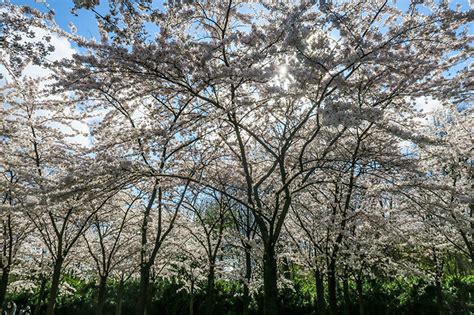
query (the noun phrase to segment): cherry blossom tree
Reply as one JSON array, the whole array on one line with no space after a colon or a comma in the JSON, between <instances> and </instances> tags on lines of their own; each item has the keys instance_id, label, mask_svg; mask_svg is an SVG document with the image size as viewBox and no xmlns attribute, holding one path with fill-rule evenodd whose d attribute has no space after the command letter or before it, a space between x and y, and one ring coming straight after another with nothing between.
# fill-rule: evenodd
<instances>
[{"instance_id":1,"label":"cherry blossom tree","mask_svg":"<svg viewBox=\"0 0 474 315\"><path fill-rule=\"evenodd\" d=\"M469 196L472 188L472 151L468 139L473 136L469 129L469 125L473 115L472 108L458 110L453 105L432 114L432 121L433 125L429 128L431 132L438 135L440 139L440 145L430 147L420 151L420 155L427 158L423 170L428 173L429 182L415 193L418 204L424 214L433 217L430 221L434 228L438 230L454 248L468 258L472 263L474 259L473 226L473 201Z\"/></svg>"},{"instance_id":2,"label":"cherry blossom tree","mask_svg":"<svg viewBox=\"0 0 474 315\"><path fill-rule=\"evenodd\" d=\"M245 266L244 271L239 276L241 280L243 288L243 314L248 315L250 310L249 309L251 298L251 283L254 277L252 264L255 263L255 246L255 240L257 231L257 227L251 211L247 208L236 202L234 202L230 212L236 231L235 235L238 239L238 244L233 244L233 246L240 246L240 252L244 255L238 255L239 259L241 265Z\"/></svg>"},{"instance_id":3,"label":"cherry blossom tree","mask_svg":"<svg viewBox=\"0 0 474 315\"><path fill-rule=\"evenodd\" d=\"M91 258L92 257L99 280L98 287L96 313L102 315L106 298L107 283L112 272L124 262L137 253L131 244L138 243L134 231L137 225L136 220L138 216L135 205L141 196L130 196L130 194L123 193L116 197L99 212L94 217L91 221L91 228L82 235L86 245Z\"/></svg>"},{"instance_id":4,"label":"cherry blossom tree","mask_svg":"<svg viewBox=\"0 0 474 315\"><path fill-rule=\"evenodd\" d=\"M39 80L17 77L12 70L13 83L5 86L7 92L3 94L6 121L11 123L11 131L7 136L6 142L12 149L9 162L5 167L19 177L18 188L26 195L22 204L28 218L40 234L53 259L54 266L47 314L53 312L60 281L61 270L67 256L87 227L91 218L107 201L116 191L94 187L94 178L88 169L94 161L85 155L79 159L79 153L83 147L67 140L77 132L73 127L62 127L69 125L73 126L70 122L78 118L68 111L70 100L61 95L53 96L40 87Z\"/></svg>"},{"instance_id":5,"label":"cherry blossom tree","mask_svg":"<svg viewBox=\"0 0 474 315\"><path fill-rule=\"evenodd\" d=\"M194 227L188 228L189 232L203 248L207 258L207 266L206 307L206 314L213 314L214 310L214 305L216 304L215 289L216 270L218 267L218 255L222 256L222 248L225 235L225 229L230 218L230 207L226 198L211 192L211 196L205 191L195 193L191 200L185 201L184 206L186 209L190 210ZM196 229L200 230L200 234L195 232Z\"/></svg>"}]
</instances>

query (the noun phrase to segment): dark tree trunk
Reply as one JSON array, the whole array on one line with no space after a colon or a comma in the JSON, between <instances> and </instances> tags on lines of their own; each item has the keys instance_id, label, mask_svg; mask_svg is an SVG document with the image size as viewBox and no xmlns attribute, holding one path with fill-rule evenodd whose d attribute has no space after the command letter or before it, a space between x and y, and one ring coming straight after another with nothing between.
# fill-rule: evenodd
<instances>
[{"instance_id":1,"label":"dark tree trunk","mask_svg":"<svg viewBox=\"0 0 474 315\"><path fill-rule=\"evenodd\" d=\"M62 259L57 259L54 264L53 273L50 291L47 308L46 315L53 315L55 307L57 295L59 290L59 286L61 273L62 265L63 262Z\"/></svg>"},{"instance_id":2,"label":"dark tree trunk","mask_svg":"<svg viewBox=\"0 0 474 315\"><path fill-rule=\"evenodd\" d=\"M442 287L442 283L444 264L444 260L442 256L440 258L439 253L434 247L433 249L434 258L436 265L435 283L436 289L436 301L438 312L441 315L445 313L444 307L443 294Z\"/></svg>"},{"instance_id":3,"label":"dark tree trunk","mask_svg":"<svg viewBox=\"0 0 474 315\"><path fill-rule=\"evenodd\" d=\"M9 267L4 267L6 268L2 268L2 275L0 281L0 306L4 304L8 283L9 273Z\"/></svg>"},{"instance_id":4,"label":"dark tree trunk","mask_svg":"<svg viewBox=\"0 0 474 315\"><path fill-rule=\"evenodd\" d=\"M320 315L325 315L326 313L326 306L324 294L324 278L322 273L318 270L315 273L316 288L316 292L317 304L316 302L317 310L317 314Z\"/></svg>"},{"instance_id":5,"label":"dark tree trunk","mask_svg":"<svg viewBox=\"0 0 474 315\"><path fill-rule=\"evenodd\" d=\"M194 282L195 281L191 280L190 296L189 299L189 315L193 315L194 311Z\"/></svg>"},{"instance_id":6,"label":"dark tree trunk","mask_svg":"<svg viewBox=\"0 0 474 315\"><path fill-rule=\"evenodd\" d=\"M211 262L210 268L209 270L207 282L206 303L206 315L212 315L214 310L215 300L215 273L214 262Z\"/></svg>"},{"instance_id":7,"label":"dark tree trunk","mask_svg":"<svg viewBox=\"0 0 474 315\"><path fill-rule=\"evenodd\" d=\"M249 309L250 303L250 294L249 285L251 278L251 274L252 270L251 261L250 248L246 246L245 251L245 263L246 267L245 272L245 280L243 286L243 315L249 315L250 313Z\"/></svg>"},{"instance_id":8,"label":"dark tree trunk","mask_svg":"<svg viewBox=\"0 0 474 315\"><path fill-rule=\"evenodd\" d=\"M364 315L365 313L365 305L363 293L363 285L362 276L358 276L356 280L356 285L358 296L359 315Z\"/></svg>"},{"instance_id":9,"label":"dark tree trunk","mask_svg":"<svg viewBox=\"0 0 474 315\"><path fill-rule=\"evenodd\" d=\"M98 290L96 313L98 315L102 315L105 303L106 296L106 292L107 276L100 276Z\"/></svg>"},{"instance_id":10,"label":"dark tree trunk","mask_svg":"<svg viewBox=\"0 0 474 315\"><path fill-rule=\"evenodd\" d=\"M327 275L328 286L329 306L329 311L330 315L336 315L337 313L337 302L336 283L335 264L336 263L332 262L329 265L329 267Z\"/></svg>"},{"instance_id":11,"label":"dark tree trunk","mask_svg":"<svg viewBox=\"0 0 474 315\"><path fill-rule=\"evenodd\" d=\"M442 284L440 280L441 279L436 279L436 301L439 315L443 315L445 313L444 310L444 301L443 297Z\"/></svg>"},{"instance_id":12,"label":"dark tree trunk","mask_svg":"<svg viewBox=\"0 0 474 315\"><path fill-rule=\"evenodd\" d=\"M344 275L343 282L343 286L344 304L344 315L349 315L350 313L350 303L349 288L349 284L347 275Z\"/></svg>"},{"instance_id":13,"label":"dark tree trunk","mask_svg":"<svg viewBox=\"0 0 474 315\"><path fill-rule=\"evenodd\" d=\"M120 280L120 281L117 294L116 309L116 315L121 315L122 313L122 305L123 295L124 285L124 281L123 276Z\"/></svg>"},{"instance_id":14,"label":"dark tree trunk","mask_svg":"<svg viewBox=\"0 0 474 315\"><path fill-rule=\"evenodd\" d=\"M39 315L41 312L41 308L43 301L46 289L47 280L42 274L41 276L41 281L38 297L34 311L34 315Z\"/></svg>"},{"instance_id":15,"label":"dark tree trunk","mask_svg":"<svg viewBox=\"0 0 474 315\"><path fill-rule=\"evenodd\" d=\"M265 252L263 257L264 273L264 315L278 315L278 298L277 275L277 261L276 261L274 244L266 244L265 248Z\"/></svg>"},{"instance_id":16,"label":"dark tree trunk","mask_svg":"<svg viewBox=\"0 0 474 315\"><path fill-rule=\"evenodd\" d=\"M143 264L140 271L140 285L139 296L137 306L137 315L147 315L148 306L150 299L149 297L150 293L150 266L147 264Z\"/></svg>"}]
</instances>

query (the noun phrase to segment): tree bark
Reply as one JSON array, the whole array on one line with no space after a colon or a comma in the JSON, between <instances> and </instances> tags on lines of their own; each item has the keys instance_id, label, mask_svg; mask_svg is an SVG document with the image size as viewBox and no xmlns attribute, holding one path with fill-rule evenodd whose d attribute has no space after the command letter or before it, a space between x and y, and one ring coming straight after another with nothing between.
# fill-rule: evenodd
<instances>
[{"instance_id":1,"label":"tree bark","mask_svg":"<svg viewBox=\"0 0 474 315\"><path fill-rule=\"evenodd\" d=\"M98 315L102 315L105 303L106 296L106 292L107 276L100 276L98 290L96 313Z\"/></svg>"},{"instance_id":2,"label":"tree bark","mask_svg":"<svg viewBox=\"0 0 474 315\"><path fill-rule=\"evenodd\" d=\"M57 295L59 290L59 287L61 272L63 262L61 258L60 258L55 261L55 262L54 266L50 292L47 308L46 315L53 315L55 307Z\"/></svg>"},{"instance_id":3,"label":"tree bark","mask_svg":"<svg viewBox=\"0 0 474 315\"><path fill-rule=\"evenodd\" d=\"M212 315L214 310L215 300L215 271L214 262L211 262L209 270L207 282L206 303L206 312L205 310L206 315Z\"/></svg>"},{"instance_id":4,"label":"tree bark","mask_svg":"<svg viewBox=\"0 0 474 315\"><path fill-rule=\"evenodd\" d=\"M327 276L328 285L329 307L329 314L332 315L336 315L337 313L337 302L336 283L335 263L332 261L329 265Z\"/></svg>"},{"instance_id":5,"label":"tree bark","mask_svg":"<svg viewBox=\"0 0 474 315\"><path fill-rule=\"evenodd\" d=\"M263 257L264 273L264 315L278 315L278 298L277 275L277 261L276 261L274 244L266 244L265 248L265 252Z\"/></svg>"},{"instance_id":6,"label":"tree bark","mask_svg":"<svg viewBox=\"0 0 474 315\"><path fill-rule=\"evenodd\" d=\"M315 272L316 290L316 295L317 301L316 305L317 309L317 314L320 315L325 315L326 313L326 306L324 294L324 277L322 273L318 270Z\"/></svg>"},{"instance_id":7,"label":"tree bark","mask_svg":"<svg viewBox=\"0 0 474 315\"><path fill-rule=\"evenodd\" d=\"M9 274L9 266L2 268L2 275L0 281L0 306L4 304L7 288L8 284Z\"/></svg>"},{"instance_id":8,"label":"tree bark","mask_svg":"<svg viewBox=\"0 0 474 315\"><path fill-rule=\"evenodd\" d=\"M189 302L189 315L193 315L194 311L194 282L192 279L191 281L190 295Z\"/></svg>"},{"instance_id":9,"label":"tree bark","mask_svg":"<svg viewBox=\"0 0 474 315\"><path fill-rule=\"evenodd\" d=\"M443 297L442 284L440 280L441 279L436 279L436 301L439 315L443 315L444 313L444 301Z\"/></svg>"},{"instance_id":10,"label":"tree bark","mask_svg":"<svg viewBox=\"0 0 474 315\"><path fill-rule=\"evenodd\" d=\"M137 306L137 315L147 315L147 311L150 298L149 299L150 292L149 294L150 288L150 266L147 264L143 264L140 271L140 285L139 296Z\"/></svg>"},{"instance_id":11,"label":"tree bark","mask_svg":"<svg viewBox=\"0 0 474 315\"><path fill-rule=\"evenodd\" d=\"M243 284L243 315L249 315L250 313L249 307L250 305L250 294L249 285L251 278L251 274L252 270L251 261L250 249L247 245L245 248L245 267L246 265L245 274L245 280Z\"/></svg>"},{"instance_id":12,"label":"tree bark","mask_svg":"<svg viewBox=\"0 0 474 315\"><path fill-rule=\"evenodd\" d=\"M350 313L350 305L349 286L348 279L347 275L344 275L343 282L343 286L344 304L344 315L349 315Z\"/></svg>"},{"instance_id":13,"label":"tree bark","mask_svg":"<svg viewBox=\"0 0 474 315\"><path fill-rule=\"evenodd\" d=\"M363 292L363 283L362 278L360 275L356 280L356 285L358 296L359 315L364 315L365 313L364 299Z\"/></svg>"}]
</instances>

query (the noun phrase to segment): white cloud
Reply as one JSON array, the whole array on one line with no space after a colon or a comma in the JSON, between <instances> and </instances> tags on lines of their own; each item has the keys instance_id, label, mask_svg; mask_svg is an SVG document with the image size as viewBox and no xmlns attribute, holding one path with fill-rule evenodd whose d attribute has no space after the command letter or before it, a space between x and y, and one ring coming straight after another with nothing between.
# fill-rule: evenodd
<instances>
[{"instance_id":1,"label":"white cloud","mask_svg":"<svg viewBox=\"0 0 474 315\"><path fill-rule=\"evenodd\" d=\"M424 113L431 113L442 108L443 107L442 103L438 100L437 100L430 96L423 96L415 99L415 109L420 111Z\"/></svg>"},{"instance_id":2,"label":"white cloud","mask_svg":"<svg viewBox=\"0 0 474 315\"><path fill-rule=\"evenodd\" d=\"M45 37L49 36L51 38L49 44L53 46L55 50L49 53L46 57L47 60L52 61L58 61L62 59L69 59L76 51L72 47L70 43L66 38L58 36L58 35L37 27L31 27L35 34L35 37L30 39L30 38L25 39L25 42L32 42L45 41ZM37 65L30 64L25 68L23 72L23 76L27 76L32 78L36 78L45 77L52 73L49 70Z\"/></svg>"},{"instance_id":3,"label":"white cloud","mask_svg":"<svg viewBox=\"0 0 474 315\"><path fill-rule=\"evenodd\" d=\"M83 122L79 121L75 120L77 121L72 121L70 125L71 128L81 133L87 133L89 132L89 128L87 124Z\"/></svg>"},{"instance_id":4,"label":"white cloud","mask_svg":"<svg viewBox=\"0 0 474 315\"><path fill-rule=\"evenodd\" d=\"M52 122L48 123L48 126L57 130L64 134L64 138L67 143L80 145L84 147L90 147L92 144L92 140L90 134L90 129L87 123L77 120L73 120L67 123Z\"/></svg>"},{"instance_id":5,"label":"white cloud","mask_svg":"<svg viewBox=\"0 0 474 315\"><path fill-rule=\"evenodd\" d=\"M68 137L65 138L68 143L81 145L83 147L91 147L92 143L90 136L87 136L79 134L74 136Z\"/></svg>"},{"instance_id":6,"label":"white cloud","mask_svg":"<svg viewBox=\"0 0 474 315\"><path fill-rule=\"evenodd\" d=\"M56 49L45 56L48 61L58 61L67 58L71 58L76 51L72 47L70 43L66 38L58 36L58 35L37 27L31 27L35 35L33 38L23 37L22 39L22 43L42 42L46 42L46 37L50 37L49 45L51 45ZM28 64L21 74L25 77L37 78L46 77L51 74L51 71L38 65ZM4 78L0 80L0 86L11 80L11 76L3 65L0 65L0 72ZM9 57L6 51L0 51L1 59L7 60Z\"/></svg>"},{"instance_id":7,"label":"white cloud","mask_svg":"<svg viewBox=\"0 0 474 315\"><path fill-rule=\"evenodd\" d=\"M419 112L418 117L414 119L417 122L422 126L429 126L433 125L436 113L443 109L443 104L438 100L430 96L423 96L415 98L413 101L414 103L414 109Z\"/></svg>"}]
</instances>

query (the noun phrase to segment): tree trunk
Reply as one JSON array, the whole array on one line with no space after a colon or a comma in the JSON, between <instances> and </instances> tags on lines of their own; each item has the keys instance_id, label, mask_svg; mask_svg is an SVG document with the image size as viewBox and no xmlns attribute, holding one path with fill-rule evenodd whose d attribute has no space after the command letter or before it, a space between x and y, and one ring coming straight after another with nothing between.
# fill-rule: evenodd
<instances>
[{"instance_id":1,"label":"tree trunk","mask_svg":"<svg viewBox=\"0 0 474 315\"><path fill-rule=\"evenodd\" d=\"M146 304L145 305L146 309L145 314L149 315L152 314L153 314L152 309L152 298L155 294L156 293L155 290L156 286L155 285L155 276L151 276L150 279L148 289Z\"/></svg>"},{"instance_id":2,"label":"tree trunk","mask_svg":"<svg viewBox=\"0 0 474 315\"><path fill-rule=\"evenodd\" d=\"M98 315L102 315L103 313L104 306L106 297L106 292L107 276L100 276L98 290L96 313Z\"/></svg>"},{"instance_id":3,"label":"tree trunk","mask_svg":"<svg viewBox=\"0 0 474 315\"><path fill-rule=\"evenodd\" d=\"M344 275L343 282L343 286L344 304L344 315L349 315L350 313L350 305L349 286L348 279L347 275Z\"/></svg>"},{"instance_id":4,"label":"tree trunk","mask_svg":"<svg viewBox=\"0 0 474 315\"><path fill-rule=\"evenodd\" d=\"M211 263L208 275L207 283L206 304L206 312L205 310L206 315L212 315L214 310L215 300L215 273L214 262L211 262Z\"/></svg>"},{"instance_id":5,"label":"tree trunk","mask_svg":"<svg viewBox=\"0 0 474 315\"><path fill-rule=\"evenodd\" d=\"M147 311L149 302L150 278L150 266L147 264L143 264L140 271L140 288L138 301L137 306L137 315L147 315Z\"/></svg>"},{"instance_id":6,"label":"tree trunk","mask_svg":"<svg viewBox=\"0 0 474 315\"><path fill-rule=\"evenodd\" d=\"M250 294L249 285L251 278L251 274L252 270L251 261L250 248L246 247L245 250L245 263L246 267L245 272L245 280L243 286L243 315L249 315L250 313L249 309L250 303Z\"/></svg>"},{"instance_id":7,"label":"tree trunk","mask_svg":"<svg viewBox=\"0 0 474 315\"><path fill-rule=\"evenodd\" d=\"M2 268L2 275L0 281L0 306L4 304L7 288L8 284L9 272L9 267L4 267L6 268Z\"/></svg>"},{"instance_id":8,"label":"tree trunk","mask_svg":"<svg viewBox=\"0 0 474 315\"><path fill-rule=\"evenodd\" d=\"M34 311L34 315L39 315L41 312L41 307L43 302L43 298L44 298L47 281L47 280L42 274L41 276L41 282L38 297Z\"/></svg>"},{"instance_id":9,"label":"tree trunk","mask_svg":"<svg viewBox=\"0 0 474 315\"><path fill-rule=\"evenodd\" d=\"M331 262L329 265L328 273L327 273L329 304L329 311L330 315L336 315L337 313L337 301L336 284L335 263Z\"/></svg>"},{"instance_id":10,"label":"tree trunk","mask_svg":"<svg viewBox=\"0 0 474 315\"><path fill-rule=\"evenodd\" d=\"M190 295L189 302L189 315L193 315L194 311L194 282L192 279L191 281Z\"/></svg>"},{"instance_id":11,"label":"tree trunk","mask_svg":"<svg viewBox=\"0 0 474 315\"><path fill-rule=\"evenodd\" d=\"M434 259L436 264L435 284L436 288L436 300L438 312L441 315L445 313L444 310L444 303L443 298L442 283L444 264L444 258L439 256L439 251L435 248L433 248Z\"/></svg>"},{"instance_id":12,"label":"tree trunk","mask_svg":"<svg viewBox=\"0 0 474 315\"><path fill-rule=\"evenodd\" d=\"M277 275L277 261L276 261L274 244L265 244L265 252L263 257L264 273L264 315L278 315L278 298Z\"/></svg>"},{"instance_id":13,"label":"tree trunk","mask_svg":"<svg viewBox=\"0 0 474 315\"><path fill-rule=\"evenodd\" d=\"M317 314L320 315L325 315L326 313L326 309L324 293L324 278L322 273L318 270L315 272L316 288L316 292L317 304L316 302L317 310Z\"/></svg>"},{"instance_id":14,"label":"tree trunk","mask_svg":"<svg viewBox=\"0 0 474 315\"><path fill-rule=\"evenodd\" d=\"M120 281L117 294L116 309L116 315L121 315L122 313L122 304L124 285L124 281L123 276L120 280Z\"/></svg>"},{"instance_id":15,"label":"tree trunk","mask_svg":"<svg viewBox=\"0 0 474 315\"><path fill-rule=\"evenodd\" d=\"M46 315L53 315L55 307L57 294L58 294L62 265L63 262L62 259L57 259L54 264L52 280L51 285L50 294L49 296L47 308Z\"/></svg>"},{"instance_id":16,"label":"tree trunk","mask_svg":"<svg viewBox=\"0 0 474 315\"><path fill-rule=\"evenodd\" d=\"M444 313L444 303L443 298L442 285L440 279L436 279L436 300L437 304L438 312L439 315L443 315Z\"/></svg>"},{"instance_id":17,"label":"tree trunk","mask_svg":"<svg viewBox=\"0 0 474 315\"><path fill-rule=\"evenodd\" d=\"M364 315L365 313L364 299L363 292L363 283L362 278L360 275L356 280L356 284L358 296L359 315Z\"/></svg>"}]
</instances>

